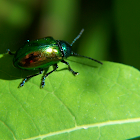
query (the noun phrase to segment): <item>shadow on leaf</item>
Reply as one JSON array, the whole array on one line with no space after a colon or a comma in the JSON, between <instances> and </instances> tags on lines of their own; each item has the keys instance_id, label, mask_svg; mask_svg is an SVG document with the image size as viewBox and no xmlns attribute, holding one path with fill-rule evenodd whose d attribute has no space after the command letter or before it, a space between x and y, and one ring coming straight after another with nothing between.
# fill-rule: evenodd
<instances>
[{"instance_id":1,"label":"shadow on leaf","mask_svg":"<svg viewBox=\"0 0 140 140\"><path fill-rule=\"evenodd\" d=\"M26 70L19 69L15 67L14 68L13 62L13 58L14 56L8 54L4 54L3 57L0 58L0 79L11 80L18 79L22 78L22 79L30 75L32 75L39 72L38 70L28 70L30 71ZM44 70L46 71L49 69L47 68Z\"/></svg>"}]
</instances>

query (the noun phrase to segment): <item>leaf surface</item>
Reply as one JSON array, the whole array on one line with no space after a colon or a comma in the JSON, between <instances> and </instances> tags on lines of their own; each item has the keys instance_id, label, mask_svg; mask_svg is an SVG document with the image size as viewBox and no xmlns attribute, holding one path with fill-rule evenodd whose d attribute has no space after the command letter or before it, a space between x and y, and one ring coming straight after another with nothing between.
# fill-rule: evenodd
<instances>
[{"instance_id":1,"label":"leaf surface","mask_svg":"<svg viewBox=\"0 0 140 140\"><path fill-rule=\"evenodd\" d=\"M0 139L35 139L58 140L67 139L74 140L107 139L112 139L117 140L122 139L126 139L138 136L140 131L140 72L132 67L111 62L103 62L103 65L98 64L88 60L80 59L81 63L76 63L76 58L67 61L69 62L72 69L80 73L78 76L74 76L67 70L67 66L59 62L59 69L46 78L46 84L44 88L40 90L41 79L42 75L39 75L30 79L22 88L17 88L24 77L36 72L20 70L13 67L12 62L12 56L8 55L1 56L0 61L0 112Z\"/></svg>"}]
</instances>

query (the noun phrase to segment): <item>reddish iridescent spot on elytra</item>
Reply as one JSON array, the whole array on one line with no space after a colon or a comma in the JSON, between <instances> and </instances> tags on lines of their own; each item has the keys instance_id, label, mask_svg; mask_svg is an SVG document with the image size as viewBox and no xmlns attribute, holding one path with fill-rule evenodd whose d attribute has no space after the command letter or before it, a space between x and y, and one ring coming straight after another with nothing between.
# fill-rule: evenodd
<instances>
[{"instance_id":1,"label":"reddish iridescent spot on elytra","mask_svg":"<svg viewBox=\"0 0 140 140\"><path fill-rule=\"evenodd\" d=\"M33 60L30 60L30 63L33 63Z\"/></svg>"}]
</instances>

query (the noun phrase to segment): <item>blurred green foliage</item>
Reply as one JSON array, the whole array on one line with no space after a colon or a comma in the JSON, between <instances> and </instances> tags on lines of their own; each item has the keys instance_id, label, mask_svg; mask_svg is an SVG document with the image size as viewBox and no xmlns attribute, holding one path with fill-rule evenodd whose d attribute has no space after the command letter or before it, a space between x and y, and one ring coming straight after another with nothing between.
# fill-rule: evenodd
<instances>
[{"instance_id":1,"label":"blurred green foliage","mask_svg":"<svg viewBox=\"0 0 140 140\"><path fill-rule=\"evenodd\" d=\"M140 29L139 27L140 23L140 11L139 9L140 5L140 1L138 0L133 1L131 0L124 1L120 0L86 0L88 1L82 0L30 0L0 0L0 53L5 53L8 48L12 51L16 51L22 44L25 40L30 39L34 39L41 38L47 36L52 36L56 39L62 39L67 41L71 43L72 41L80 31L84 27L85 31L81 38L74 44L73 49L78 53L95 58L101 60L105 60L117 62L122 63L133 66L140 69Z\"/></svg>"}]
</instances>

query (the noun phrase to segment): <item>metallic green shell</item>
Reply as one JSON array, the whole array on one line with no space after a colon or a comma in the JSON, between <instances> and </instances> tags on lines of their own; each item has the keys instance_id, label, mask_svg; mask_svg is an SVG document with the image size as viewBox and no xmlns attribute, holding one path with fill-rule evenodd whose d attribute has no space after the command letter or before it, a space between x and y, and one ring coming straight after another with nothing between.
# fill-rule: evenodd
<instances>
[{"instance_id":1,"label":"metallic green shell","mask_svg":"<svg viewBox=\"0 0 140 140\"><path fill-rule=\"evenodd\" d=\"M69 43L65 41L61 40L56 40L60 42L59 43L63 51L63 54L65 58L66 58L72 55L73 53L71 49L71 47Z\"/></svg>"},{"instance_id":2,"label":"metallic green shell","mask_svg":"<svg viewBox=\"0 0 140 140\"><path fill-rule=\"evenodd\" d=\"M62 51L58 44L58 41L55 40L51 37L46 37L46 38L34 40L35 41L27 41L24 45L24 46L19 49L16 53L14 57L13 62L14 66L22 69L33 70L41 68L42 69L50 66L57 63L63 59L63 56Z\"/></svg>"}]
</instances>

